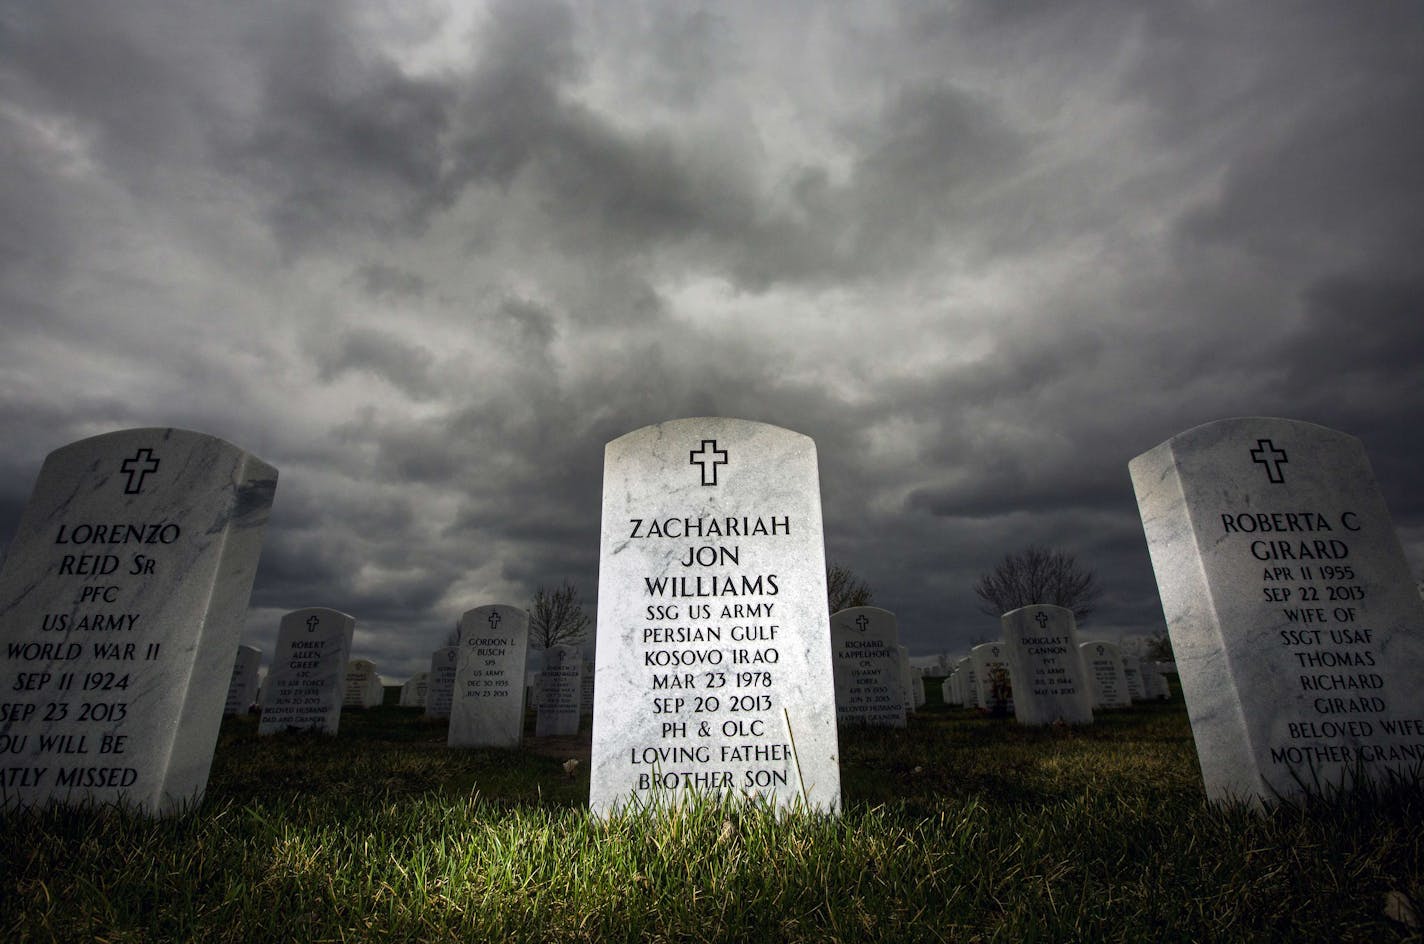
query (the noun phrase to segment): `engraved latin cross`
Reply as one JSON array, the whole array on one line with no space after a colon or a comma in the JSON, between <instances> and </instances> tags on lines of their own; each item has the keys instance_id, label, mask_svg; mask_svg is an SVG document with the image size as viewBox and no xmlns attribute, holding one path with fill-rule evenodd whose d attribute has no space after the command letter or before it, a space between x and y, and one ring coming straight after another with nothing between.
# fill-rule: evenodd
<instances>
[{"instance_id":1,"label":"engraved latin cross","mask_svg":"<svg viewBox=\"0 0 1424 944\"><path fill-rule=\"evenodd\" d=\"M701 448L690 452L690 464L700 465L701 471L701 484L705 486L715 486L717 482L717 466L728 463L728 452L724 450L719 450L715 439L706 439L701 441Z\"/></svg>"},{"instance_id":2,"label":"engraved latin cross","mask_svg":"<svg viewBox=\"0 0 1424 944\"><path fill-rule=\"evenodd\" d=\"M501 620L501 617L498 611L492 611L487 618L491 629L496 630Z\"/></svg>"},{"instance_id":3,"label":"engraved latin cross","mask_svg":"<svg viewBox=\"0 0 1424 944\"><path fill-rule=\"evenodd\" d=\"M124 491L125 494L139 494L143 486L143 481L146 475L157 471L160 461L152 456L152 450L148 448L140 448L134 456L124 461L121 466L121 472L128 476L128 481Z\"/></svg>"},{"instance_id":4,"label":"engraved latin cross","mask_svg":"<svg viewBox=\"0 0 1424 944\"><path fill-rule=\"evenodd\" d=\"M865 632L870 622L868 618L863 613L857 617L856 624L862 632Z\"/></svg>"},{"instance_id":5,"label":"engraved latin cross","mask_svg":"<svg viewBox=\"0 0 1424 944\"><path fill-rule=\"evenodd\" d=\"M1047 616L1043 612L1039 612L1034 618L1040 627L1041 629L1046 627L1049 620Z\"/></svg>"},{"instance_id":6,"label":"engraved latin cross","mask_svg":"<svg viewBox=\"0 0 1424 944\"><path fill-rule=\"evenodd\" d=\"M1284 484L1284 477L1281 468L1288 461L1286 452L1275 448L1271 440L1267 439L1258 440L1256 449L1251 450L1250 454L1254 463L1261 464L1266 467L1270 483Z\"/></svg>"}]
</instances>

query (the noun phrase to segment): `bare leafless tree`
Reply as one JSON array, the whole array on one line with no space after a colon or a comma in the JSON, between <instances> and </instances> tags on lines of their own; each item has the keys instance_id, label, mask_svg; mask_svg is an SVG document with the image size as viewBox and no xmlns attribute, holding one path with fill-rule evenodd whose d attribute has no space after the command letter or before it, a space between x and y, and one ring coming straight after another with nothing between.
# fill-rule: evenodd
<instances>
[{"instance_id":1,"label":"bare leafless tree","mask_svg":"<svg viewBox=\"0 0 1424 944\"><path fill-rule=\"evenodd\" d=\"M1032 604L1051 604L1071 609L1080 624L1092 613L1102 591L1093 573L1081 567L1071 553L1038 545L1032 545L1022 551L1008 554L990 571L979 576L973 589L982 602L980 611L995 618L1009 611Z\"/></svg>"},{"instance_id":2,"label":"bare leafless tree","mask_svg":"<svg viewBox=\"0 0 1424 944\"><path fill-rule=\"evenodd\" d=\"M580 643L587 635L590 619L584 610L576 585L566 579L559 588L549 591L541 585L537 588L529 609L530 618L529 631L530 646L537 649L545 649L555 646Z\"/></svg>"},{"instance_id":3,"label":"bare leafless tree","mask_svg":"<svg viewBox=\"0 0 1424 944\"><path fill-rule=\"evenodd\" d=\"M827 570L827 586L829 611L833 614L843 609L871 604L873 595L866 583L859 578L847 567L839 563L831 563Z\"/></svg>"}]
</instances>

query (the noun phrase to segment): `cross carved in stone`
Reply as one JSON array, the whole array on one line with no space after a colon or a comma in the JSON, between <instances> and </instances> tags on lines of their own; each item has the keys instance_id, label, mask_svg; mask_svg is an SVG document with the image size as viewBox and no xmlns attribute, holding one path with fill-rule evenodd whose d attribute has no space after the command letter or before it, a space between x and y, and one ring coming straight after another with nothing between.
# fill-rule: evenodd
<instances>
[{"instance_id":1,"label":"cross carved in stone","mask_svg":"<svg viewBox=\"0 0 1424 944\"><path fill-rule=\"evenodd\" d=\"M139 494L143 486L143 480L149 474L157 471L161 461L152 456L152 450L148 448L140 448L134 456L124 461L121 466L121 472L128 476L128 481L124 491L125 494Z\"/></svg>"},{"instance_id":2,"label":"cross carved in stone","mask_svg":"<svg viewBox=\"0 0 1424 944\"><path fill-rule=\"evenodd\" d=\"M1257 440L1257 448L1250 451L1253 462L1265 466L1268 474L1269 481L1274 484L1284 484L1284 477L1281 467L1288 462L1286 451L1276 449L1271 440L1267 439Z\"/></svg>"},{"instance_id":3,"label":"cross carved in stone","mask_svg":"<svg viewBox=\"0 0 1424 944\"><path fill-rule=\"evenodd\" d=\"M690 451L690 464L699 465L701 470L701 484L705 486L715 486L717 482L717 466L728 463L728 452L717 448L716 439L706 439L701 441L701 449Z\"/></svg>"},{"instance_id":4,"label":"cross carved in stone","mask_svg":"<svg viewBox=\"0 0 1424 944\"><path fill-rule=\"evenodd\" d=\"M1034 618L1040 627L1041 629L1046 627L1049 620L1045 613L1039 612Z\"/></svg>"}]
</instances>

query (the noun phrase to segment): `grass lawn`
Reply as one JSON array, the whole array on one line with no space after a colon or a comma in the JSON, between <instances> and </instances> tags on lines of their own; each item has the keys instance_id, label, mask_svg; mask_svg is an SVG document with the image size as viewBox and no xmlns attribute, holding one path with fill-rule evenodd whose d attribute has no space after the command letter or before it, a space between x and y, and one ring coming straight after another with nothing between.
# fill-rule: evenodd
<instances>
[{"instance_id":1,"label":"grass lawn","mask_svg":"<svg viewBox=\"0 0 1424 944\"><path fill-rule=\"evenodd\" d=\"M7 941L704 941L1424 941L1404 911L1424 903L1424 790L1418 784L1277 808L1266 815L1206 805L1181 696L1172 701L1102 715L1090 728L1033 730L930 703L901 731L842 731L843 815L779 817L743 806L708 803L677 811L599 819L587 815L588 764L565 771L566 759L587 758L588 737L528 742L520 751L447 750L443 725L395 706L344 713L339 736L257 737L254 718L225 721L206 798L194 812L154 822L111 811L8 812L0 816L0 939Z\"/></svg>"}]
</instances>

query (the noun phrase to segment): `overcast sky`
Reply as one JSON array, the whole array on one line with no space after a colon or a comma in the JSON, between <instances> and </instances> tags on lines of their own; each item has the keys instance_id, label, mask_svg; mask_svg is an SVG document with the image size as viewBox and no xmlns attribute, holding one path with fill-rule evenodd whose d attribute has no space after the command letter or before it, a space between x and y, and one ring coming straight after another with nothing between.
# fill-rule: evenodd
<instances>
[{"instance_id":1,"label":"overcast sky","mask_svg":"<svg viewBox=\"0 0 1424 944\"><path fill-rule=\"evenodd\" d=\"M281 612L324 604L357 616L356 652L394 681L420 670L464 609L491 602L526 603L536 585L574 580L595 612L603 443L643 425L685 416L722 415L767 421L810 435L818 444L828 555L865 577L915 655L957 649L998 632L969 589L977 573L1030 541L1067 548L1097 572L1106 592L1087 636L1165 629L1126 463L1159 442L1199 423L1235 415L1279 415L1338 427L1363 439L1416 574L1424 562L1424 120L1424 8L1414 3L715 3L591 1L581 3L65 2L0 1L0 541L8 541L45 453L75 439L128 426L181 426L224 437L278 467L281 476L244 637L270 655Z\"/></svg>"}]
</instances>

